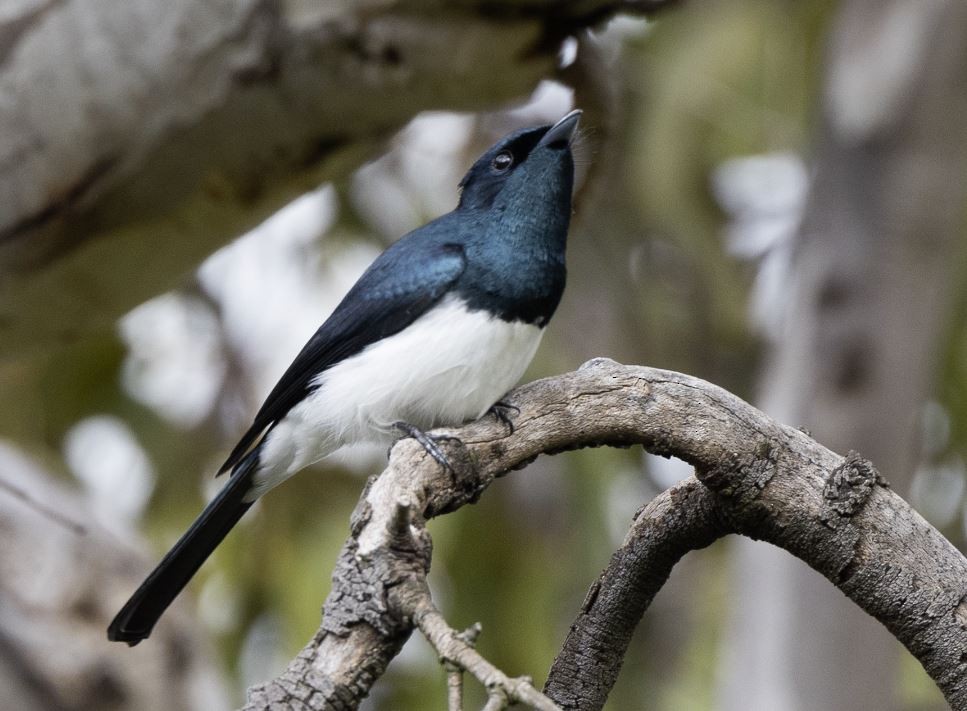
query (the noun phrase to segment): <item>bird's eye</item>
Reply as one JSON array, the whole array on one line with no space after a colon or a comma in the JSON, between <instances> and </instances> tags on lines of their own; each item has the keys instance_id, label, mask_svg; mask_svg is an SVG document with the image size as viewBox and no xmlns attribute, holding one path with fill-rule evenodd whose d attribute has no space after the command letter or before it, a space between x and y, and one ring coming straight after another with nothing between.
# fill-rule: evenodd
<instances>
[{"instance_id":1,"label":"bird's eye","mask_svg":"<svg viewBox=\"0 0 967 711\"><path fill-rule=\"evenodd\" d=\"M514 159L511 152L506 150L500 152L493 158L492 167L496 172L501 173L505 172L514 164Z\"/></svg>"}]
</instances>

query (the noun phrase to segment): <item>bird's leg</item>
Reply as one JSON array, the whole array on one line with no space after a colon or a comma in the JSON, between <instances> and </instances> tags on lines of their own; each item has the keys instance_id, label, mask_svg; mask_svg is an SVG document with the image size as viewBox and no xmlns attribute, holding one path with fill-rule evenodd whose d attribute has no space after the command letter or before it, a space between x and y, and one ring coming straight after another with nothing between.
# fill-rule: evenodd
<instances>
[{"instance_id":1,"label":"bird's leg","mask_svg":"<svg viewBox=\"0 0 967 711\"><path fill-rule=\"evenodd\" d=\"M501 399L496 402L488 409L488 413L493 415L496 420L507 426L509 430L509 434L513 435L515 431L515 427L509 413L513 410L516 415L520 415L520 408Z\"/></svg>"},{"instance_id":2,"label":"bird's leg","mask_svg":"<svg viewBox=\"0 0 967 711\"><path fill-rule=\"evenodd\" d=\"M446 471L455 477L455 471L445 455L439 447L434 439L418 428L408 423L402 421L394 423L394 427L402 432L407 436L414 438L435 461ZM442 437L438 439L456 439L451 437Z\"/></svg>"}]
</instances>

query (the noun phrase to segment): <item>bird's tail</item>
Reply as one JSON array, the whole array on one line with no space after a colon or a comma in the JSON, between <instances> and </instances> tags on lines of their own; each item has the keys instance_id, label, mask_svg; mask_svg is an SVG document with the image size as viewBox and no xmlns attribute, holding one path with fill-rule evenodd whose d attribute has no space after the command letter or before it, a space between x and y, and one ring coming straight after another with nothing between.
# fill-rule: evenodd
<instances>
[{"instance_id":1,"label":"bird's tail","mask_svg":"<svg viewBox=\"0 0 967 711\"><path fill-rule=\"evenodd\" d=\"M109 625L108 640L122 641L132 647L149 636L156 622L204 562L252 504L242 499L250 489L252 476L258 462L259 447L245 457L234 470L229 481L139 587Z\"/></svg>"}]
</instances>

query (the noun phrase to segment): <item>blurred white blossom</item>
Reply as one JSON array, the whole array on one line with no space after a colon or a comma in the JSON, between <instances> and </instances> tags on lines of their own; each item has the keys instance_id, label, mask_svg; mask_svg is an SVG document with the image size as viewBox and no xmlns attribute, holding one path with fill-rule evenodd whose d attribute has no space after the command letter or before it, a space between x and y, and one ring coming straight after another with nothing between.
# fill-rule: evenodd
<instances>
[{"instance_id":1,"label":"blurred white blossom","mask_svg":"<svg viewBox=\"0 0 967 711\"><path fill-rule=\"evenodd\" d=\"M123 364L121 377L124 388L132 398L152 408L167 420L187 428L198 424L210 411L223 380L225 369L220 346L220 329L216 318L207 305L199 299L170 291L139 306L120 319L119 328L121 336L128 348L128 354Z\"/></svg>"},{"instance_id":2,"label":"blurred white blossom","mask_svg":"<svg viewBox=\"0 0 967 711\"><path fill-rule=\"evenodd\" d=\"M712 190L718 202L730 218L725 234L727 250L733 255L748 261L758 260L759 267L750 295L750 319L753 326L766 336L777 336L782 323L791 264L793 242L803 211L808 188L808 172L800 156L786 151L768 154L729 159L712 172Z\"/></svg>"},{"instance_id":3,"label":"blurred white blossom","mask_svg":"<svg viewBox=\"0 0 967 711\"><path fill-rule=\"evenodd\" d=\"M358 210L385 239L394 241L405 233L454 208L458 198L458 184L468 166L461 165L460 158L470 138L474 123L472 115L438 112L426 112L417 116L395 137L393 148L382 157L365 165L355 173L352 180L351 197Z\"/></svg>"},{"instance_id":4,"label":"blurred white blossom","mask_svg":"<svg viewBox=\"0 0 967 711\"><path fill-rule=\"evenodd\" d=\"M84 486L96 514L103 525L116 531L126 531L130 521L140 516L153 490L155 475L147 455L127 425L115 416L99 415L82 419L66 432L63 445L65 460L73 473Z\"/></svg>"},{"instance_id":5,"label":"blurred white blossom","mask_svg":"<svg viewBox=\"0 0 967 711\"><path fill-rule=\"evenodd\" d=\"M309 338L328 315L376 253L373 247L365 245L333 245L327 252L325 261L319 258L319 238L329 231L337 216L337 203L334 190L328 186L301 197L231 244L212 255L200 268L198 274L203 287L218 302L226 336L233 349L240 354L252 377L253 398L260 402Z\"/></svg>"}]
</instances>

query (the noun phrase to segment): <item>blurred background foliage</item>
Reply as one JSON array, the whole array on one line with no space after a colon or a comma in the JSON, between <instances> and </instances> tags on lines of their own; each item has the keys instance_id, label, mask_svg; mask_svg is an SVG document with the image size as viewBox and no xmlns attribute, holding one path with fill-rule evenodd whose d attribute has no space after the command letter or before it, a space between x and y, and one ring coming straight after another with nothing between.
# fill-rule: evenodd
<instances>
[{"instance_id":1,"label":"blurred background foliage","mask_svg":"<svg viewBox=\"0 0 967 711\"><path fill-rule=\"evenodd\" d=\"M571 48L559 83L544 82L529 100L491 114L422 114L389 142L384 156L307 195L209 259L177 289L134 309L110 332L92 333L53 352L0 363L2 436L83 488L102 520L123 539L140 530L150 542L144 569L181 534L219 484L212 475L285 365L366 265L387 243L455 205L458 179L479 152L507 129L556 119L574 104L586 109L579 159L582 180L570 242L568 291L527 378L569 371L595 355L683 371L708 379L754 402L770 321L807 188L827 30L836 5L832 0L791 1L731 0L685 4L651 22L620 17ZM509 674L533 674L540 684L588 587L621 539L636 508L688 471L679 465L633 450L578 451L544 459L492 486L478 504L430 523L436 549L430 582L453 626L483 623L480 651ZM189 587L200 619L213 635L237 703L243 688L278 672L315 630L338 548L366 476L380 470L385 452L357 451L322 462L260 501ZM712 709L721 668L723 617L730 603L727 544L688 556L646 615L608 708ZM923 462L914 481L912 501L959 546L964 546L967 423L967 299L959 295L934 401L924 410ZM366 703L372 710L442 708L445 677L427 645L415 635ZM943 708L937 692L914 661L895 679L907 709Z\"/></svg>"}]
</instances>

